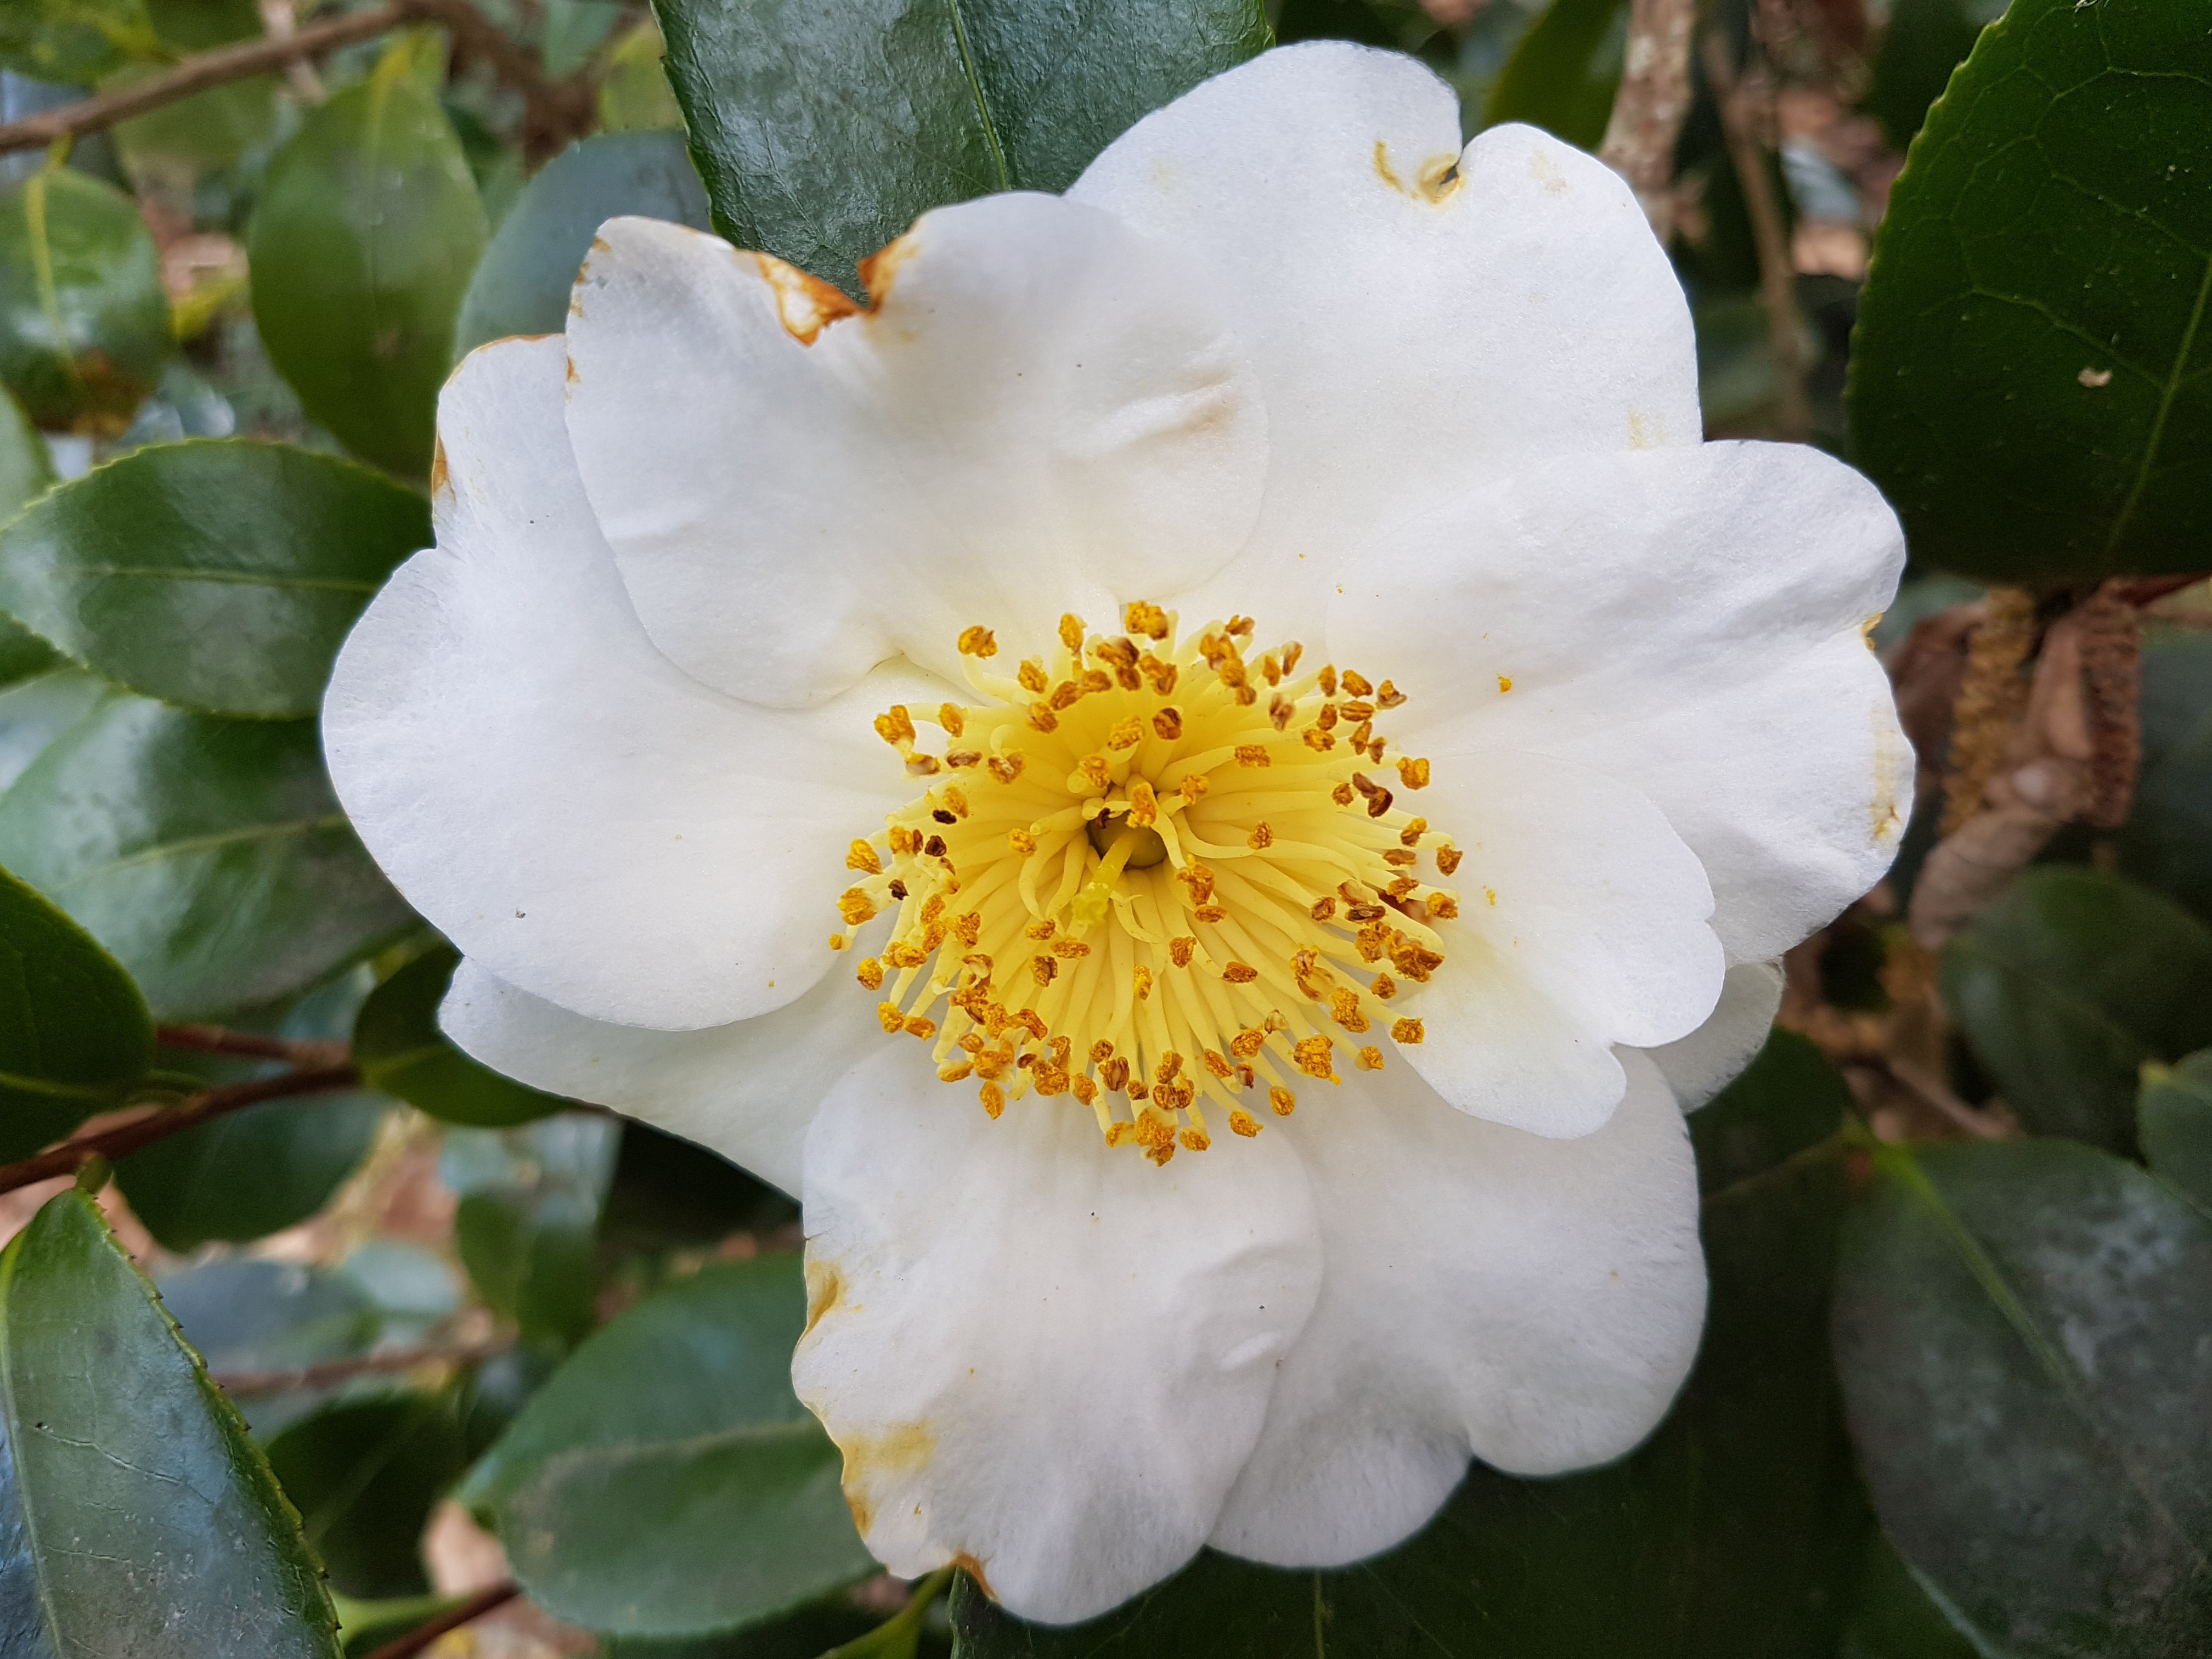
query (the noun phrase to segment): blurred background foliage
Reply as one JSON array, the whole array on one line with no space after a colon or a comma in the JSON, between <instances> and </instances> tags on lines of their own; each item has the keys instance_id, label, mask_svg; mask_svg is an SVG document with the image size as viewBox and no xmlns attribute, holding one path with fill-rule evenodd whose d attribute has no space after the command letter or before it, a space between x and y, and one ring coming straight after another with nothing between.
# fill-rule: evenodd
<instances>
[{"instance_id":1,"label":"blurred background foliage","mask_svg":"<svg viewBox=\"0 0 2212 1659\"><path fill-rule=\"evenodd\" d=\"M821 1656L1647 1656L1906 1659L2212 1653L2212 2L2191 0L968 0L1005 178L973 176L975 100L889 30L937 0L0 0L0 1640L15 1653L803 1659ZM1874 632L1919 757L1920 805L1890 879L1790 957L1781 1026L1749 1073L1693 1120L1714 1301L1698 1366L1668 1421L1620 1465L1544 1483L1475 1469L1434 1526L1380 1561L1287 1575L1211 1555L1139 1602L1072 1632L1022 1626L963 1578L905 1586L874 1571L836 1493L836 1452L791 1395L787 1358L802 1314L797 1206L708 1152L489 1073L443 1041L434 1015L457 957L384 883L324 777L312 715L344 631L391 568L426 541L435 392L456 358L486 339L560 329L574 269L603 219L637 212L718 230L836 280L924 208L1006 185L1057 190L1127 124L1273 40L1346 39L1417 55L1458 90L1467 130L1529 120L1620 167L1669 246L1695 319L1707 435L1812 441L1867 468L1904 517L1912 561L1896 607ZM890 99L906 140L888 149L836 112ZM149 88L165 94L122 119L82 118ZM252 71L179 82L242 51Z\"/></svg>"}]
</instances>

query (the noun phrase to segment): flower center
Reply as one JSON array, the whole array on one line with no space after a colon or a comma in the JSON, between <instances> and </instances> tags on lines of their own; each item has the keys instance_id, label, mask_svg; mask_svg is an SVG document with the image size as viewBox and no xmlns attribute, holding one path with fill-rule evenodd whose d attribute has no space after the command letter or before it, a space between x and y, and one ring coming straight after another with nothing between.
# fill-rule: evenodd
<instances>
[{"instance_id":1,"label":"flower center","mask_svg":"<svg viewBox=\"0 0 2212 1659\"><path fill-rule=\"evenodd\" d=\"M1134 1144L1163 1165L1176 1149L1206 1150L1208 1103L1243 1136L1261 1132L1248 1102L1287 1117L1297 1105L1293 1076L1335 1083L1339 1042L1362 1070L1382 1067L1378 1027L1401 1045L1422 1041L1421 1020L1394 1015L1445 958L1437 925L1458 915L1457 897L1419 873L1423 848L1448 878L1462 856L1449 838L1396 805L1376 718L1407 700L1390 684L1328 665L1302 674L1295 641L1248 659L1255 623L1241 616L1179 645L1175 616L1141 602L1127 607L1125 634L1103 638L1064 616L1056 653L1023 661L1012 679L985 666L999 650L990 630L970 627L957 641L977 702L925 711L896 705L874 723L927 789L872 839L852 842L847 866L861 875L838 902L848 928L892 910L889 943L857 969L885 1027L929 1042L943 1081L978 1080L981 1105L995 1119L1011 1097L1070 1095L1093 1111L1109 1146ZM1425 787L1428 761L1395 758L1395 788ZM941 757L918 747L918 720L942 731Z\"/></svg>"}]
</instances>

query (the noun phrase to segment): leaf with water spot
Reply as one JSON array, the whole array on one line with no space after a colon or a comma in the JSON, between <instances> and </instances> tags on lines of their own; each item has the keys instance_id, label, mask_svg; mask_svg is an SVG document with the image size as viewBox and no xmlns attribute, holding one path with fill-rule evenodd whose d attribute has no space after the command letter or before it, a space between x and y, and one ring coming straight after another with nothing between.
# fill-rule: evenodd
<instances>
[{"instance_id":1,"label":"leaf with water spot","mask_svg":"<svg viewBox=\"0 0 2212 1659\"><path fill-rule=\"evenodd\" d=\"M1917 559L1998 580L2201 569L2212 533L2212 498L2201 477L2212 445L2212 0L2018 0L1981 38L1929 117L1892 195L1861 302L1849 393L1856 457L1898 508Z\"/></svg>"}]
</instances>

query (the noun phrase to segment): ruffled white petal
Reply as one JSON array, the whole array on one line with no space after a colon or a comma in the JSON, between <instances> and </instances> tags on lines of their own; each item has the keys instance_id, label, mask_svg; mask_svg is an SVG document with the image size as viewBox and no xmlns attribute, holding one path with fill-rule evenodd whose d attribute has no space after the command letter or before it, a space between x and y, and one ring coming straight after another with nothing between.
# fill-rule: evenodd
<instances>
[{"instance_id":1,"label":"ruffled white petal","mask_svg":"<svg viewBox=\"0 0 2212 1659\"><path fill-rule=\"evenodd\" d=\"M1438 757L1508 748L1572 760L1632 785L1656 804L1705 865L1717 898L1715 925L1733 961L1766 960L1794 945L1877 881L1894 855L1910 805L1911 763L1886 678L1861 635L1893 596L1904 552L1895 519L1872 485L1842 464L1805 447L1720 442L1688 449L1582 456L1535 464L1380 534L1358 552L1330 610L1328 647L1336 659L1389 672L1413 700L1394 716L1392 733L1406 748Z\"/></svg>"},{"instance_id":2,"label":"ruffled white petal","mask_svg":"<svg viewBox=\"0 0 2212 1659\"><path fill-rule=\"evenodd\" d=\"M1696 442L1701 434L1692 324L1678 282L1627 186L1594 159L1526 126L1492 128L1462 150L1455 94L1410 57L1331 41L1273 51L1203 85L1133 126L1103 154L1068 192L1193 255L1238 303L1237 323L1266 394L1271 457L1264 510L1249 555L1181 609L1190 618L1240 610L1308 638L1321 598L1358 541L1425 502L1539 455Z\"/></svg>"},{"instance_id":3,"label":"ruffled white petal","mask_svg":"<svg viewBox=\"0 0 2212 1659\"><path fill-rule=\"evenodd\" d=\"M1778 961L1738 963L1729 969L1721 998L1710 1018L1695 1031L1674 1042L1647 1050L1686 1112L1704 1105L1742 1072L1766 1044L1785 986L1782 963Z\"/></svg>"},{"instance_id":4,"label":"ruffled white petal","mask_svg":"<svg viewBox=\"0 0 2212 1659\"><path fill-rule=\"evenodd\" d=\"M1064 611L1106 623L1121 599L1154 597L1221 567L1252 525L1265 463L1265 418L1222 307L1187 261L1102 212L1049 197L1012 194L933 211L871 265L875 308L827 325L838 296L789 268L682 228L635 218L611 222L580 276L568 335L574 370L568 422L590 495L647 629L671 658L708 684L774 706L817 702L896 653L955 672L954 640L969 624L991 625L1019 651L1048 646Z\"/></svg>"},{"instance_id":5,"label":"ruffled white petal","mask_svg":"<svg viewBox=\"0 0 2212 1659\"><path fill-rule=\"evenodd\" d=\"M802 1146L817 1106L840 1076L874 1048L888 1045L870 1000L844 974L832 973L786 1007L744 1021L692 1031L662 1031L589 1019L507 984L471 960L462 961L439 1012L441 1026L459 1048L489 1067L541 1090L606 1106L715 1151L796 1198L801 1191Z\"/></svg>"},{"instance_id":6,"label":"ruffled white petal","mask_svg":"<svg viewBox=\"0 0 2212 1659\"><path fill-rule=\"evenodd\" d=\"M1425 1022L1425 1040L1402 1055L1453 1107L1500 1123L1550 1136L1584 1135L1607 1121L1626 1086L1613 1044L1649 1045L1688 1034L1710 1013L1720 994L1725 962L1709 923L1713 898L1702 866L1656 808L1633 788L1589 769L1524 754L1451 756L1420 805L1454 833L1465 859L1449 883L1460 893L1461 919L1445 927L1446 963L1405 1002Z\"/></svg>"},{"instance_id":7,"label":"ruffled white petal","mask_svg":"<svg viewBox=\"0 0 2212 1659\"><path fill-rule=\"evenodd\" d=\"M1606 1127L1576 1140L1535 1137L1454 1112L1406 1071L1364 1075L1299 1110L1290 1127L1310 1168L1326 1259L1320 1302L1283 1365L1263 1432L1211 1541L1237 1554L1287 1566L1332 1566L1383 1550L1422 1526L1455 1488L1471 1455L1513 1474L1543 1475L1605 1462L1630 1450L1662 1418L1690 1368L1706 1302L1694 1165L1681 1115L1656 1066L1627 1053L1628 1093Z\"/></svg>"},{"instance_id":8,"label":"ruffled white petal","mask_svg":"<svg viewBox=\"0 0 2212 1659\"><path fill-rule=\"evenodd\" d=\"M895 1573L915 1575L957 1559L971 1566L1006 1607L1024 1617L1070 1622L1105 1610L1174 1571L1204 1542L1259 1431L1280 1360L1307 1319L1322 1269L1306 1178L1286 1134L1221 1141L1158 1170L1127 1149L1103 1149L1091 1114L1066 1097L1018 1100L994 1122L966 1094L936 1083L917 1048L871 1058L832 1091L807 1140L805 1204L813 1319L793 1364L797 1389L845 1452L845 1486L869 1547Z\"/></svg>"},{"instance_id":9,"label":"ruffled white petal","mask_svg":"<svg viewBox=\"0 0 2212 1659\"><path fill-rule=\"evenodd\" d=\"M402 566L356 627L337 661L323 712L325 751L341 799L372 853L413 905L480 965L511 984L591 1018L674 1030L721 1024L787 1004L826 970L847 847L914 792L895 754L873 736L870 714L903 696L921 676L884 672L838 703L802 716L753 708L708 690L665 660L640 629L583 495L562 423L564 349L556 339L501 341L471 355L441 397L440 434L447 471L434 501L439 544Z\"/></svg>"}]
</instances>

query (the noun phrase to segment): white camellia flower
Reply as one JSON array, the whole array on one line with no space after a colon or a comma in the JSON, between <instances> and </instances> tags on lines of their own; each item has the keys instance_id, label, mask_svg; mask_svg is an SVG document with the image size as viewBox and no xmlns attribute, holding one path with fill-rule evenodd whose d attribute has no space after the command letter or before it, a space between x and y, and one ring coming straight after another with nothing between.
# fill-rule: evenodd
<instances>
[{"instance_id":1,"label":"white camellia flower","mask_svg":"<svg viewBox=\"0 0 2212 1659\"><path fill-rule=\"evenodd\" d=\"M1526 127L1490 130L1462 151L1453 95L1411 59L1332 43L1271 52L1136 125L1062 198L1014 193L933 211L866 267L869 309L784 264L662 222L611 222L580 276L566 337L495 343L459 369L441 401L436 545L399 570L346 645L325 711L329 760L354 823L406 896L465 952L442 1018L465 1050L540 1087L608 1103L714 1147L803 1199L812 1314L794 1376L844 1454L846 1489L869 1547L898 1574L963 1562L1013 1612L1053 1621L1094 1615L1172 1572L1204 1544L1279 1565L1340 1565L1405 1539L1444 1502L1471 1458L1534 1475L1613 1459L1659 1421L1692 1363L1706 1294L1683 1114L1745 1063L1773 1014L1776 957L1881 876L1906 814L1910 759L1863 629L1890 599L1903 556L1893 515L1857 474L1808 447L1704 442L1686 302L1627 188L1591 159Z\"/></svg>"}]
</instances>

